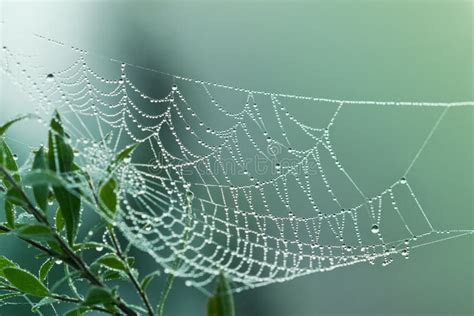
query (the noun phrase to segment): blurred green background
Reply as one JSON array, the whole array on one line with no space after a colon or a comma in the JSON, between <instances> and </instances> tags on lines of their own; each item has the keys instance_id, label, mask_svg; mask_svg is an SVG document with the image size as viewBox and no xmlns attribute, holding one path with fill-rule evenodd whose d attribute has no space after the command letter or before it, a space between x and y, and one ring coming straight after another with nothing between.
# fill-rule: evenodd
<instances>
[{"instance_id":1,"label":"blurred green background","mask_svg":"<svg viewBox=\"0 0 474 316\"><path fill-rule=\"evenodd\" d=\"M473 101L473 1L349 1L257 1L133 1L1 2L2 38L15 35L20 29L37 31L111 57L171 73L250 89L342 99L416 101ZM387 267L362 264L325 273L317 273L288 282L246 291L236 296L237 315L307 316L314 315L474 315L474 250L472 237L464 237L414 250L408 260L397 260ZM367 195L375 194L398 179L408 165L441 112L432 108L399 108L364 106L345 106L339 116L333 134L333 143L342 163ZM409 180L436 228L473 229L474 189L474 107L450 109L409 175ZM204 315L206 297L195 289L185 287L178 281L167 306L167 315ZM2 76L0 120L32 108ZM0 252L24 261L24 266L34 266L31 253L10 238L0 237ZM294 103L290 109L295 117L310 125L318 117L319 107ZM28 130L23 126L12 129L11 137L45 141L44 135L34 135L34 127ZM0 315L29 315L28 307L0 307ZM140 266L156 264L144 254Z\"/></svg>"}]
</instances>

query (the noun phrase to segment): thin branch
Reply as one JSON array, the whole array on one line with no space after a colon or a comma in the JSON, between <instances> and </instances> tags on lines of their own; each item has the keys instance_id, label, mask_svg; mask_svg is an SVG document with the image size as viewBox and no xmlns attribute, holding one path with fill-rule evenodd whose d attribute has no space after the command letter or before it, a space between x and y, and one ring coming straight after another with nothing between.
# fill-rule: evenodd
<instances>
[{"instance_id":1,"label":"thin branch","mask_svg":"<svg viewBox=\"0 0 474 316\"><path fill-rule=\"evenodd\" d=\"M151 304L145 291L141 287L138 281L131 271L126 257L123 253L120 246L119 242L112 228L107 228L109 234L111 239L117 255L123 262L126 268L126 273L132 284L137 291L139 295L147 310L148 316L153 316L154 312ZM100 201L95 193L95 189L91 180L88 176L87 182L92 193L94 199L98 208L100 205Z\"/></svg>"},{"instance_id":2,"label":"thin branch","mask_svg":"<svg viewBox=\"0 0 474 316\"><path fill-rule=\"evenodd\" d=\"M117 254L120 259L124 262L126 269L126 273L130 280L133 285L137 291L147 310L149 316L154 316L154 311L145 291L141 287L138 281L134 275L131 271L126 257L122 253L120 245L116 236L113 229L109 229L109 234Z\"/></svg>"}]
</instances>

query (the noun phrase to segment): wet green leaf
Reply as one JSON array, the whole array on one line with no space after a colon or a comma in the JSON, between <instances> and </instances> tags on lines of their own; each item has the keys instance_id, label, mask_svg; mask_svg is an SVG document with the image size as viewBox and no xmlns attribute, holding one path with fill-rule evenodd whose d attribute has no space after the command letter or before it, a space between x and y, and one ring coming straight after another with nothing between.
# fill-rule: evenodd
<instances>
[{"instance_id":1,"label":"wet green leaf","mask_svg":"<svg viewBox=\"0 0 474 316\"><path fill-rule=\"evenodd\" d=\"M210 297L208 301L207 316L235 316L234 307L234 303L232 293L229 285L223 273L220 273L218 277L217 277L215 293L214 296Z\"/></svg>"},{"instance_id":2,"label":"wet green leaf","mask_svg":"<svg viewBox=\"0 0 474 316\"><path fill-rule=\"evenodd\" d=\"M32 185L34 196L39 207L46 213L47 207L47 202L49 191L49 186L48 188L49 183L36 183ZM47 159L42 146L35 154L33 163L32 168L34 171L38 170L42 171L46 171L48 167ZM26 178L23 180L26 181Z\"/></svg>"},{"instance_id":3,"label":"wet green leaf","mask_svg":"<svg viewBox=\"0 0 474 316\"><path fill-rule=\"evenodd\" d=\"M145 291L154 278L155 277L159 275L159 273L157 272L153 272L145 276L141 282L140 286L143 291Z\"/></svg>"},{"instance_id":4,"label":"wet green leaf","mask_svg":"<svg viewBox=\"0 0 474 316\"><path fill-rule=\"evenodd\" d=\"M119 164L120 163L132 154L132 153L138 146L138 144L133 144L125 148L116 155L114 161L113 160L113 165Z\"/></svg>"},{"instance_id":5,"label":"wet green leaf","mask_svg":"<svg viewBox=\"0 0 474 316\"><path fill-rule=\"evenodd\" d=\"M16 215L14 205L7 199L5 199L4 207L5 211L5 216L7 224L8 227L13 228L15 227L15 221Z\"/></svg>"},{"instance_id":6,"label":"wet green leaf","mask_svg":"<svg viewBox=\"0 0 474 316\"><path fill-rule=\"evenodd\" d=\"M10 148L4 139L0 138L0 165L7 169L11 173L12 177L16 182L20 182L21 179L18 173L18 167L14 156ZM0 174L0 179L2 179L7 189L12 187L11 183L5 178L4 174Z\"/></svg>"},{"instance_id":7,"label":"wet green leaf","mask_svg":"<svg viewBox=\"0 0 474 316\"><path fill-rule=\"evenodd\" d=\"M126 271L126 267L124 263L119 257L114 254L107 254L97 259L97 261L96 262L110 269L117 271Z\"/></svg>"},{"instance_id":8,"label":"wet green leaf","mask_svg":"<svg viewBox=\"0 0 474 316\"><path fill-rule=\"evenodd\" d=\"M59 206L56 211L55 220L56 231L57 230L59 233L64 227L64 219L62 214L61 209Z\"/></svg>"},{"instance_id":9,"label":"wet green leaf","mask_svg":"<svg viewBox=\"0 0 474 316\"><path fill-rule=\"evenodd\" d=\"M49 272L54 265L54 259L47 259L41 266L39 272L39 277L40 281L44 281L49 273Z\"/></svg>"},{"instance_id":10,"label":"wet green leaf","mask_svg":"<svg viewBox=\"0 0 474 316\"><path fill-rule=\"evenodd\" d=\"M73 160L74 156L72 147L69 144L68 137L63 128L59 114L56 111L52 121L51 119L50 130L48 136L48 160L50 169L60 174L69 172L73 170ZM70 244L73 244L79 226L80 216L81 201L79 196L79 192L71 192L63 186L53 185L53 190L56 198L61 208L66 230L67 239Z\"/></svg>"},{"instance_id":11,"label":"wet green leaf","mask_svg":"<svg viewBox=\"0 0 474 316\"><path fill-rule=\"evenodd\" d=\"M19 190L12 185L12 184L3 173L0 173L0 180L2 180L7 190L6 197L6 201L12 205L5 204L5 208L7 221L10 226L14 228L14 214L13 205L17 205L24 206L24 200L22 195ZM13 154L11 150L4 140L0 137L0 166L4 167L10 174L15 182L20 186L21 178L18 172L18 167L15 159Z\"/></svg>"},{"instance_id":12,"label":"wet green leaf","mask_svg":"<svg viewBox=\"0 0 474 316\"><path fill-rule=\"evenodd\" d=\"M14 232L20 237L35 240L54 240L54 237L51 230L47 225L41 224L30 224L32 225L27 225L23 226L15 231Z\"/></svg>"},{"instance_id":13,"label":"wet green leaf","mask_svg":"<svg viewBox=\"0 0 474 316\"><path fill-rule=\"evenodd\" d=\"M24 119L31 117L31 115L24 115L19 117L18 117L11 120L0 126L0 136L2 136L7 130L10 127L17 122L18 122Z\"/></svg>"},{"instance_id":14,"label":"wet green leaf","mask_svg":"<svg viewBox=\"0 0 474 316\"><path fill-rule=\"evenodd\" d=\"M86 305L90 305L105 304L112 303L114 300L112 293L108 290L103 288L97 287L92 287L89 291L85 299L84 304Z\"/></svg>"},{"instance_id":15,"label":"wet green leaf","mask_svg":"<svg viewBox=\"0 0 474 316\"><path fill-rule=\"evenodd\" d=\"M85 314L88 310L88 309L84 307L80 307L69 311L64 314L64 316L81 316Z\"/></svg>"},{"instance_id":16,"label":"wet green leaf","mask_svg":"<svg viewBox=\"0 0 474 316\"><path fill-rule=\"evenodd\" d=\"M13 267L17 265L9 259L3 256L0 256L0 277L4 277L2 270L7 267Z\"/></svg>"},{"instance_id":17,"label":"wet green leaf","mask_svg":"<svg viewBox=\"0 0 474 316\"><path fill-rule=\"evenodd\" d=\"M20 268L16 267L7 267L2 270L5 278L15 287L22 292L30 295L43 297L49 295L49 291L39 279L29 272Z\"/></svg>"},{"instance_id":18,"label":"wet green leaf","mask_svg":"<svg viewBox=\"0 0 474 316\"><path fill-rule=\"evenodd\" d=\"M107 182L100 187L99 194L100 203L101 203L100 207L103 212L107 215L113 217L116 211L117 205L117 199L116 188L117 184L114 178L110 178Z\"/></svg>"}]
</instances>

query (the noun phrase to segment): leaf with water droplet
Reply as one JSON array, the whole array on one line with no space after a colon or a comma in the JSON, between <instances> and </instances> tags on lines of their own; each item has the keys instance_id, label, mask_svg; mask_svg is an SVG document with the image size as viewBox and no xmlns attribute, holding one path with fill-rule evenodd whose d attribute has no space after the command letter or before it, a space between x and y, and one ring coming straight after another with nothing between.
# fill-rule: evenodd
<instances>
[{"instance_id":1,"label":"leaf with water droplet","mask_svg":"<svg viewBox=\"0 0 474 316\"><path fill-rule=\"evenodd\" d=\"M137 148L139 144L134 144L130 145L125 148L116 155L113 161L112 165L116 165L123 161L132 154L133 151ZM109 167L110 169L110 166Z\"/></svg>"},{"instance_id":2,"label":"leaf with water droplet","mask_svg":"<svg viewBox=\"0 0 474 316\"><path fill-rule=\"evenodd\" d=\"M47 209L47 203L49 191L48 183L44 184L36 183L38 184L32 184L33 191L35 199L39 207L46 213ZM45 153L42 146L35 154L35 155L32 167L33 170L46 170L48 167L48 165Z\"/></svg>"},{"instance_id":3,"label":"leaf with water droplet","mask_svg":"<svg viewBox=\"0 0 474 316\"><path fill-rule=\"evenodd\" d=\"M55 239L49 226L42 224L34 224L30 225L25 225L21 227L14 231L13 232L17 235L22 238L38 240L50 240L48 241L55 240Z\"/></svg>"},{"instance_id":4,"label":"leaf with water droplet","mask_svg":"<svg viewBox=\"0 0 474 316\"><path fill-rule=\"evenodd\" d=\"M48 259L42 264L39 270L39 277L40 281L44 281L49 273L54 264L54 260L52 259Z\"/></svg>"},{"instance_id":5,"label":"leaf with water droplet","mask_svg":"<svg viewBox=\"0 0 474 316\"><path fill-rule=\"evenodd\" d=\"M15 287L20 291L24 293L36 296L44 297L49 295L49 291L41 281L29 272L20 268L16 267L7 267L2 270L5 278L11 284Z\"/></svg>"},{"instance_id":6,"label":"leaf with water droplet","mask_svg":"<svg viewBox=\"0 0 474 316\"><path fill-rule=\"evenodd\" d=\"M153 272L144 277L142 281L141 282L140 286L143 291L145 291L154 278L155 277L159 275L159 272L157 271L155 272Z\"/></svg>"},{"instance_id":7,"label":"leaf with water droplet","mask_svg":"<svg viewBox=\"0 0 474 316\"><path fill-rule=\"evenodd\" d=\"M56 211L55 222L56 229L59 233L64 227L64 219L62 214L61 209L59 206Z\"/></svg>"},{"instance_id":8,"label":"leaf with water droplet","mask_svg":"<svg viewBox=\"0 0 474 316\"><path fill-rule=\"evenodd\" d=\"M58 112L55 112L53 119L51 121L48 137L48 160L50 169L59 174L70 172L74 170L74 166L73 162L74 156L72 147L65 140L69 137L65 132ZM67 239L70 244L73 244L80 222L80 210L81 206L80 193L79 191L71 192L63 186L53 185L53 190L56 198L61 208L66 230Z\"/></svg>"},{"instance_id":9,"label":"leaf with water droplet","mask_svg":"<svg viewBox=\"0 0 474 316\"><path fill-rule=\"evenodd\" d=\"M97 259L97 261L96 262L110 269L117 271L127 271L126 266L122 260L120 258L113 254L107 254Z\"/></svg>"},{"instance_id":10,"label":"leaf with water droplet","mask_svg":"<svg viewBox=\"0 0 474 316\"><path fill-rule=\"evenodd\" d=\"M7 170L10 174L14 181L19 185L21 185L21 178L18 172L18 167L16 161L10 148L3 138L0 138L0 165ZM7 199L13 204L22 206L24 201L23 197L21 193L18 189L14 187L12 183L9 181L4 173L0 173L0 180L2 180L7 190Z\"/></svg>"},{"instance_id":11,"label":"leaf with water droplet","mask_svg":"<svg viewBox=\"0 0 474 316\"><path fill-rule=\"evenodd\" d=\"M15 221L16 215L14 205L7 199L5 199L4 207L6 223L8 227L13 228L15 227Z\"/></svg>"},{"instance_id":12,"label":"leaf with water droplet","mask_svg":"<svg viewBox=\"0 0 474 316\"><path fill-rule=\"evenodd\" d=\"M104 288L96 287L92 287L89 291L85 299L84 304L86 305L90 305L105 304L112 303L114 300L113 296L111 292Z\"/></svg>"},{"instance_id":13,"label":"leaf with water droplet","mask_svg":"<svg viewBox=\"0 0 474 316\"><path fill-rule=\"evenodd\" d=\"M13 119L7 122L0 126L0 136L2 136L8 129L9 128L14 124L22 120L27 118L31 118L33 116L29 114L28 115L24 115Z\"/></svg>"},{"instance_id":14,"label":"leaf with water droplet","mask_svg":"<svg viewBox=\"0 0 474 316\"><path fill-rule=\"evenodd\" d=\"M4 277L2 270L7 267L13 267L17 265L14 262L7 258L3 256L0 256L0 277Z\"/></svg>"},{"instance_id":15,"label":"leaf with water droplet","mask_svg":"<svg viewBox=\"0 0 474 316\"><path fill-rule=\"evenodd\" d=\"M112 177L100 187L99 192L99 202L101 203L100 208L104 213L110 217L113 217L116 211L117 207L117 195L116 190L117 184L115 179Z\"/></svg>"}]
</instances>

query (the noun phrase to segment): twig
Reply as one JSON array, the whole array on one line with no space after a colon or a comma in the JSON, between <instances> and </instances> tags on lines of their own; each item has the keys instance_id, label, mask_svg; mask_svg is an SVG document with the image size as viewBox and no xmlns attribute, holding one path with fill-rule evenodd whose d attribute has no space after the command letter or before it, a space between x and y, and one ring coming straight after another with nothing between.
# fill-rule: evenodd
<instances>
[{"instance_id":1,"label":"twig","mask_svg":"<svg viewBox=\"0 0 474 316\"><path fill-rule=\"evenodd\" d=\"M113 230L114 229L109 229L109 234L111 238L113 245L119 258L124 262L126 269L126 273L130 280L133 285L137 291L141 299L145 305L149 316L153 316L154 314L153 309L145 291L141 287L138 281L131 271L128 262L122 252L117 238Z\"/></svg>"}]
</instances>

